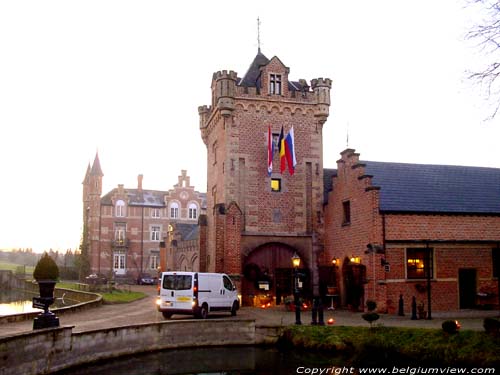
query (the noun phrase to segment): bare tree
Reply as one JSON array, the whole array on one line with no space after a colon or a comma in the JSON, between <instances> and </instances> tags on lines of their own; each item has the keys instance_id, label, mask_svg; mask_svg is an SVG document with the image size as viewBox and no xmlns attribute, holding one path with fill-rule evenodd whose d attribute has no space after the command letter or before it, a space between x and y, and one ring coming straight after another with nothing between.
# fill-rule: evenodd
<instances>
[{"instance_id":1,"label":"bare tree","mask_svg":"<svg viewBox=\"0 0 500 375\"><path fill-rule=\"evenodd\" d=\"M489 102L492 102L492 109L488 119L492 119L496 116L500 109L500 80L498 79L500 75L500 0L469 0L469 6L477 11L482 15L480 23L473 26L466 36L468 40L474 41L484 57L483 63L476 70L469 74L469 78L476 82L480 85L481 92L485 94Z\"/></svg>"}]
</instances>

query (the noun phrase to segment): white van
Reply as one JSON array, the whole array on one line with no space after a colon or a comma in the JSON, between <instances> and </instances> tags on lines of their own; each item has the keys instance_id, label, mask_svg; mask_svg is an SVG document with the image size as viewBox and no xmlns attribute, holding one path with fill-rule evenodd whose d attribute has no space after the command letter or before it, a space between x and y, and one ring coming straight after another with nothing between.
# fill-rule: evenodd
<instances>
[{"instance_id":1,"label":"white van","mask_svg":"<svg viewBox=\"0 0 500 375\"><path fill-rule=\"evenodd\" d=\"M168 319L174 314L191 314L198 318L206 319L210 311L230 311L232 316L235 316L239 306L239 302L236 288L227 274L215 273L187 272L162 272L159 287L159 297L157 303L158 311L162 312L163 316Z\"/></svg>"}]
</instances>

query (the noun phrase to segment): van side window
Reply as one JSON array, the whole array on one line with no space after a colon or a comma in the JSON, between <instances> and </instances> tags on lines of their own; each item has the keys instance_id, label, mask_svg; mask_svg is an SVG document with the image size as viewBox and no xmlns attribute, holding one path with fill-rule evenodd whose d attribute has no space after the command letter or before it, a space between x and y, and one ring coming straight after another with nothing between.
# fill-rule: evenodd
<instances>
[{"instance_id":1,"label":"van side window","mask_svg":"<svg viewBox=\"0 0 500 375\"><path fill-rule=\"evenodd\" d=\"M223 280L224 288L231 291L234 289L232 281L227 276L223 276Z\"/></svg>"}]
</instances>

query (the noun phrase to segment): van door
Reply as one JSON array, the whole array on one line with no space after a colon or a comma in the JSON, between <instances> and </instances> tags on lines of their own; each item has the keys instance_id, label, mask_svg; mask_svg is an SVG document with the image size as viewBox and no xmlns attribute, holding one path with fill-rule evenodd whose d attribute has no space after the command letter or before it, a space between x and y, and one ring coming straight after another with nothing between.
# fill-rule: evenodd
<instances>
[{"instance_id":1,"label":"van door","mask_svg":"<svg viewBox=\"0 0 500 375\"><path fill-rule=\"evenodd\" d=\"M164 274L162 282L161 297L162 301L165 301L167 308L186 310L192 309L193 295L193 274Z\"/></svg>"},{"instance_id":2,"label":"van door","mask_svg":"<svg viewBox=\"0 0 500 375\"><path fill-rule=\"evenodd\" d=\"M236 291L234 285L231 280L227 275L223 275L222 282L223 280L222 296L221 301L224 307L232 308L232 304L236 297Z\"/></svg>"}]
</instances>

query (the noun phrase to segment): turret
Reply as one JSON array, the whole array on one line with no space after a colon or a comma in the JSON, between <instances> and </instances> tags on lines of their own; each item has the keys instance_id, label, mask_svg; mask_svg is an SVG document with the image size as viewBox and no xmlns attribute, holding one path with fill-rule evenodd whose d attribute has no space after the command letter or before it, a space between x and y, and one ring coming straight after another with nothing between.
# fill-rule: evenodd
<instances>
[{"instance_id":1,"label":"turret","mask_svg":"<svg viewBox=\"0 0 500 375\"><path fill-rule=\"evenodd\" d=\"M225 70L214 73L213 77L212 88L213 102L216 108L220 110L222 116L226 117L231 115L231 114L234 109L234 100L236 89L237 73L233 71L228 71Z\"/></svg>"},{"instance_id":2,"label":"turret","mask_svg":"<svg viewBox=\"0 0 500 375\"><path fill-rule=\"evenodd\" d=\"M315 97L316 103L315 117L319 118L320 122L324 123L329 115L330 97L330 91L332 84L331 79L325 78L326 79L320 78L311 80L311 86Z\"/></svg>"},{"instance_id":3,"label":"turret","mask_svg":"<svg viewBox=\"0 0 500 375\"><path fill-rule=\"evenodd\" d=\"M203 106L199 106L198 109L200 120L199 126L200 128L202 140L203 140L206 145L207 143L207 134L206 130L208 119L210 115L210 110L208 106L204 105Z\"/></svg>"}]
</instances>

